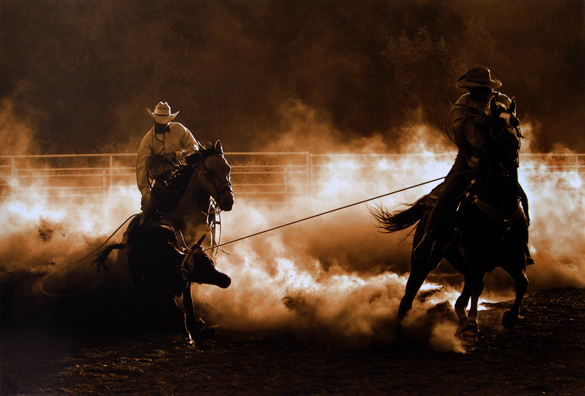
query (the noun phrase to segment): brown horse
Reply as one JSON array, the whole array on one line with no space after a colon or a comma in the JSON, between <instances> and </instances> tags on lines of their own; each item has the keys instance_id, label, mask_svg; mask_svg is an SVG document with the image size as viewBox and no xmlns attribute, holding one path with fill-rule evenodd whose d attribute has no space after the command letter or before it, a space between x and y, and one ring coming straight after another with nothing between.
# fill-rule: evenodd
<instances>
[{"instance_id":1,"label":"brown horse","mask_svg":"<svg viewBox=\"0 0 585 396\"><path fill-rule=\"evenodd\" d=\"M435 246L428 261L418 259L411 255L411 270L398 311L398 334L401 330L401 321L412 306L413 300L429 273L437 267L443 257L464 275L464 287L454 306L459 319L459 330L477 338L478 300L483 290L483 278L485 273L501 266L515 281L516 298L512 308L504 314L502 325L507 328L514 328L517 323L522 299L527 289L528 280L525 274L527 255L528 221L519 203L518 162L521 135L518 129L519 123L515 113L515 100L508 109L491 100L490 132L486 136L488 144L487 155L482 166L469 173L467 190L450 221L446 222L440 230ZM372 215L378 222L380 228L389 233L409 228L417 223L412 246L417 246L424 233L425 225L434 201L434 192L421 198L407 209L396 213L389 213L382 207L371 209ZM466 309L471 297L471 305L467 315Z\"/></svg>"},{"instance_id":2,"label":"brown horse","mask_svg":"<svg viewBox=\"0 0 585 396\"><path fill-rule=\"evenodd\" d=\"M225 289L232 283L229 277L216 270L212 259L203 251L201 244L211 232L209 225L210 218L216 214L209 210L216 205L222 210L230 211L235 201L231 185L231 168L224 157L222 145L218 140L214 146L204 147L188 158L188 167L178 170L189 178L186 188L177 204L169 211L161 214L149 215L142 213L132 220L124 236L123 243L108 246L96 261L103 266L111 251L118 249L118 260L120 264L127 262L138 295L142 296L150 290L155 290L158 295L167 300L174 299L176 304L183 312L185 323L183 334L188 343L193 343L193 338L202 337L209 332L202 319L195 313L191 293L191 284L195 283L216 285Z\"/></svg>"}]
</instances>

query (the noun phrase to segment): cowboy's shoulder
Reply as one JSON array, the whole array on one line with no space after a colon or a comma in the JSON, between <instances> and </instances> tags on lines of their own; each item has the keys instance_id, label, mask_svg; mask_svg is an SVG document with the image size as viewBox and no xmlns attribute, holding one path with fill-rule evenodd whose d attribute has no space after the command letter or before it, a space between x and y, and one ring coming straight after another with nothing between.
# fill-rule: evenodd
<instances>
[{"instance_id":1,"label":"cowboy's shoulder","mask_svg":"<svg viewBox=\"0 0 585 396\"><path fill-rule=\"evenodd\" d=\"M176 130L181 130L183 131L188 129L182 124L177 122L170 122L169 125L171 130L175 129Z\"/></svg>"},{"instance_id":2,"label":"cowboy's shoulder","mask_svg":"<svg viewBox=\"0 0 585 396\"><path fill-rule=\"evenodd\" d=\"M458 100L456 101L454 105L466 105L468 100L470 96L470 93L468 92L460 96Z\"/></svg>"}]
</instances>

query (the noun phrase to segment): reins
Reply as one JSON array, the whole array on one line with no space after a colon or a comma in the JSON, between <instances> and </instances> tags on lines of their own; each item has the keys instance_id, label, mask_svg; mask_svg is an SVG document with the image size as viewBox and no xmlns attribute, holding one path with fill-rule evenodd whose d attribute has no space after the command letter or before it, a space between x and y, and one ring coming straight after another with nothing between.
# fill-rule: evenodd
<instances>
[{"instance_id":1,"label":"reins","mask_svg":"<svg viewBox=\"0 0 585 396\"><path fill-rule=\"evenodd\" d=\"M355 206L371 201L409 190L418 187L438 181L443 179L447 176L443 176L438 178L414 185L370 198L320 213L284 224L265 230L242 237L204 249L202 250L205 251L214 249L259 235L273 231L318 217L338 211Z\"/></svg>"}]
</instances>

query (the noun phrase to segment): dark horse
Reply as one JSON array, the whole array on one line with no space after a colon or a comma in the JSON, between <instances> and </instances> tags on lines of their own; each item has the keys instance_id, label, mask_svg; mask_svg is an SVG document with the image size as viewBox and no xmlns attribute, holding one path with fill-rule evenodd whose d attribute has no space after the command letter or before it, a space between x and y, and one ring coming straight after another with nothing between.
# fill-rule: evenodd
<instances>
[{"instance_id":1,"label":"dark horse","mask_svg":"<svg viewBox=\"0 0 585 396\"><path fill-rule=\"evenodd\" d=\"M187 159L188 166L177 170L171 177L187 178L187 186L177 204L170 210L161 214L141 214L134 218L124 235L123 243L108 246L96 261L103 266L111 251L118 249L118 262L127 262L138 296L144 297L149 290L154 290L161 298L172 301L183 311L185 324L183 334L187 342L193 343L193 339L207 334L209 329L194 310L191 293L191 283L216 285L225 289L232 283L228 276L216 270L213 260L204 252L201 244L211 232L208 222L211 216L210 207L216 204L220 210L231 211L234 201L234 197L231 185L231 168L224 157L222 145L218 140L214 146L202 148Z\"/></svg>"},{"instance_id":2,"label":"dark horse","mask_svg":"<svg viewBox=\"0 0 585 396\"><path fill-rule=\"evenodd\" d=\"M486 137L487 147L486 157L480 167L470 171L467 178L468 186L465 193L452 209L453 216L443 224L443 228L439 230L437 240L428 262L411 255L411 270L398 311L398 332L400 332L402 319L411 308L414 298L429 273L436 268L443 257L464 275L464 287L454 306L459 319L459 331L477 336L478 300L483 290L483 278L486 272L491 272L498 266L508 272L515 282L516 297L512 308L504 314L502 324L506 329L517 326L521 302L528 286L528 280L525 274L527 256L528 224L527 218L519 202L518 161L521 135L518 129L519 122L516 117L514 99L508 109L492 100L490 104L491 115L489 123L490 127ZM389 233L405 229L418 223L414 236L413 246L417 246L424 233L426 222L436 196L434 191L421 198L406 210L391 214L381 207L371 209L371 213L378 222L380 228ZM467 316L465 311L471 297L471 305Z\"/></svg>"}]
</instances>

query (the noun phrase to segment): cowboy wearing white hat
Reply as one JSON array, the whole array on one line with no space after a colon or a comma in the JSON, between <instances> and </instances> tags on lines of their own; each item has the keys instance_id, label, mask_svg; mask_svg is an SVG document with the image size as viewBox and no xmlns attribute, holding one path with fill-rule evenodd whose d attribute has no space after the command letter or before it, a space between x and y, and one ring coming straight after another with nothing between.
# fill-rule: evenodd
<instances>
[{"instance_id":1,"label":"cowboy wearing white hat","mask_svg":"<svg viewBox=\"0 0 585 396\"><path fill-rule=\"evenodd\" d=\"M165 125L172 121L179 113L178 111L172 115L171 109L167 102L160 102L156 106L154 112L147 108L148 115L151 115L154 120L157 124Z\"/></svg>"},{"instance_id":2,"label":"cowboy wearing white hat","mask_svg":"<svg viewBox=\"0 0 585 396\"><path fill-rule=\"evenodd\" d=\"M154 110L146 109L154 121L154 125L146 134L140 144L137 157L136 170L137 184L142 196L141 205L142 210L145 211L150 208L153 200L153 188L156 178L175 169L176 164L181 162L184 151L196 151L199 145L189 130L180 123L172 122L179 112L172 113L169 104L161 101L156 106Z\"/></svg>"}]
</instances>

